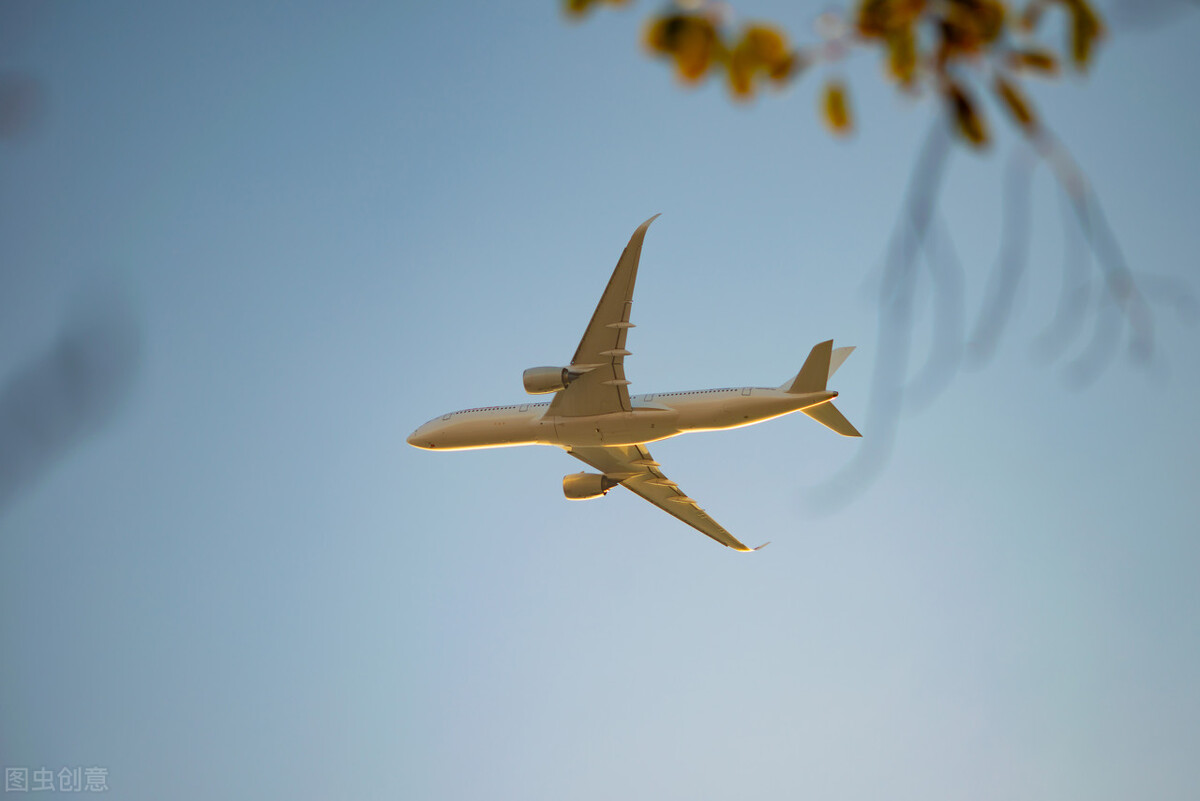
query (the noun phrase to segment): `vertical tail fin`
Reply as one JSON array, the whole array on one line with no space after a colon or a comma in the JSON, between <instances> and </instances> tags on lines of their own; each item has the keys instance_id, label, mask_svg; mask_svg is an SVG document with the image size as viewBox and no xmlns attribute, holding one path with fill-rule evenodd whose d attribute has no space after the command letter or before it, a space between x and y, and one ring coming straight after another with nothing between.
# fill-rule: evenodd
<instances>
[{"instance_id":1,"label":"vertical tail fin","mask_svg":"<svg viewBox=\"0 0 1200 801\"><path fill-rule=\"evenodd\" d=\"M835 373L856 348L853 346L844 346L832 350L828 378L831 379Z\"/></svg>"},{"instance_id":2,"label":"vertical tail fin","mask_svg":"<svg viewBox=\"0 0 1200 801\"><path fill-rule=\"evenodd\" d=\"M794 394L824 391L827 387L827 383L855 349L855 346L845 346L833 349L831 340L815 345L799 373L791 380L780 386L781 390Z\"/></svg>"},{"instance_id":3,"label":"vertical tail fin","mask_svg":"<svg viewBox=\"0 0 1200 801\"><path fill-rule=\"evenodd\" d=\"M830 371L833 340L827 340L814 346L801 369L791 382L779 387L788 393L795 394L825 391Z\"/></svg>"}]
</instances>

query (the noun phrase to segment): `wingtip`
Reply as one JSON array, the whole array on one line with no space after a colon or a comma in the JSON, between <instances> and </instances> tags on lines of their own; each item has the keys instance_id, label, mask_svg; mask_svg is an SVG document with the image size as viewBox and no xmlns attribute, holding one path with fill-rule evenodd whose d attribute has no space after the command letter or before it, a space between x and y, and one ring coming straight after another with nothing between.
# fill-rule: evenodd
<instances>
[{"instance_id":1,"label":"wingtip","mask_svg":"<svg viewBox=\"0 0 1200 801\"><path fill-rule=\"evenodd\" d=\"M743 547L740 551L746 553L756 552L764 548L771 543L768 541L754 548Z\"/></svg>"}]
</instances>

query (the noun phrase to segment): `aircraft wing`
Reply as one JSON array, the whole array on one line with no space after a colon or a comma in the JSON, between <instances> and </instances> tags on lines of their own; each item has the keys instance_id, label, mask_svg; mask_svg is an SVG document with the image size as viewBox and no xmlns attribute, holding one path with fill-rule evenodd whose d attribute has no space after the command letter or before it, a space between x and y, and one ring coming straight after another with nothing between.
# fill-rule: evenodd
<instances>
[{"instance_id":1,"label":"aircraft wing","mask_svg":"<svg viewBox=\"0 0 1200 801\"><path fill-rule=\"evenodd\" d=\"M622 360L630 353L625 348L627 330L635 326L629 322L633 294L644 236L655 215L636 229L616 266L568 368L573 373L581 373L566 388L555 395L548 410L548 415L577 416L601 414L632 410Z\"/></svg>"},{"instance_id":2,"label":"aircraft wing","mask_svg":"<svg viewBox=\"0 0 1200 801\"><path fill-rule=\"evenodd\" d=\"M715 521L693 500L680 491L675 483L667 479L643 445L626 446L572 447L568 452L621 484L632 492L722 544L739 551L759 550L746 546Z\"/></svg>"}]
</instances>

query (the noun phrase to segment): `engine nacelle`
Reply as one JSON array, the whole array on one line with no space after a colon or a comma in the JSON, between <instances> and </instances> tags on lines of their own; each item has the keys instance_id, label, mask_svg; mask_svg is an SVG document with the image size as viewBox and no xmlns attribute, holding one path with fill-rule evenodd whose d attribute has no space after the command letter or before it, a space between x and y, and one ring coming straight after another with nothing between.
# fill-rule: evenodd
<instances>
[{"instance_id":1,"label":"engine nacelle","mask_svg":"<svg viewBox=\"0 0 1200 801\"><path fill-rule=\"evenodd\" d=\"M559 367L545 366L526 369L523 373L522 378L525 390L529 394L544 394L557 392L565 389L574 377L566 367Z\"/></svg>"},{"instance_id":2,"label":"engine nacelle","mask_svg":"<svg viewBox=\"0 0 1200 801\"><path fill-rule=\"evenodd\" d=\"M601 474L581 472L563 476L563 492L568 500L582 500L594 498L604 495L619 482Z\"/></svg>"}]
</instances>

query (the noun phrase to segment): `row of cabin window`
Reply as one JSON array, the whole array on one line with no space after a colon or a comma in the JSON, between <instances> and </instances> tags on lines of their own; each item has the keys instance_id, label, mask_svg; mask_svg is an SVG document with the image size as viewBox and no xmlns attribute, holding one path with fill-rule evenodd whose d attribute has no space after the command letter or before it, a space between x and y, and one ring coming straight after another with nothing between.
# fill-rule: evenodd
<instances>
[{"instance_id":1,"label":"row of cabin window","mask_svg":"<svg viewBox=\"0 0 1200 801\"><path fill-rule=\"evenodd\" d=\"M452 413L456 415L459 414L470 413L482 411L505 410L511 410L520 408L520 406L539 407L549 406L549 403L540 403L536 404L527 404L506 406L488 407L484 407L462 410Z\"/></svg>"},{"instance_id":2,"label":"row of cabin window","mask_svg":"<svg viewBox=\"0 0 1200 801\"><path fill-rule=\"evenodd\" d=\"M697 394L702 394L718 392L735 392L739 390L736 388L727 388L723 389L716 389L680 392L655 393L655 397L674 396Z\"/></svg>"},{"instance_id":3,"label":"row of cabin window","mask_svg":"<svg viewBox=\"0 0 1200 801\"><path fill-rule=\"evenodd\" d=\"M715 389L680 392L655 393L655 397L675 396L721 392L737 392L738 388L726 388L722 389ZM453 414L459 414L483 411L504 410L518 409L521 405L513 405L511 406L485 407L462 410ZM537 407L548 406L548 403L540 403L536 404L528 404L529 407Z\"/></svg>"}]
</instances>

